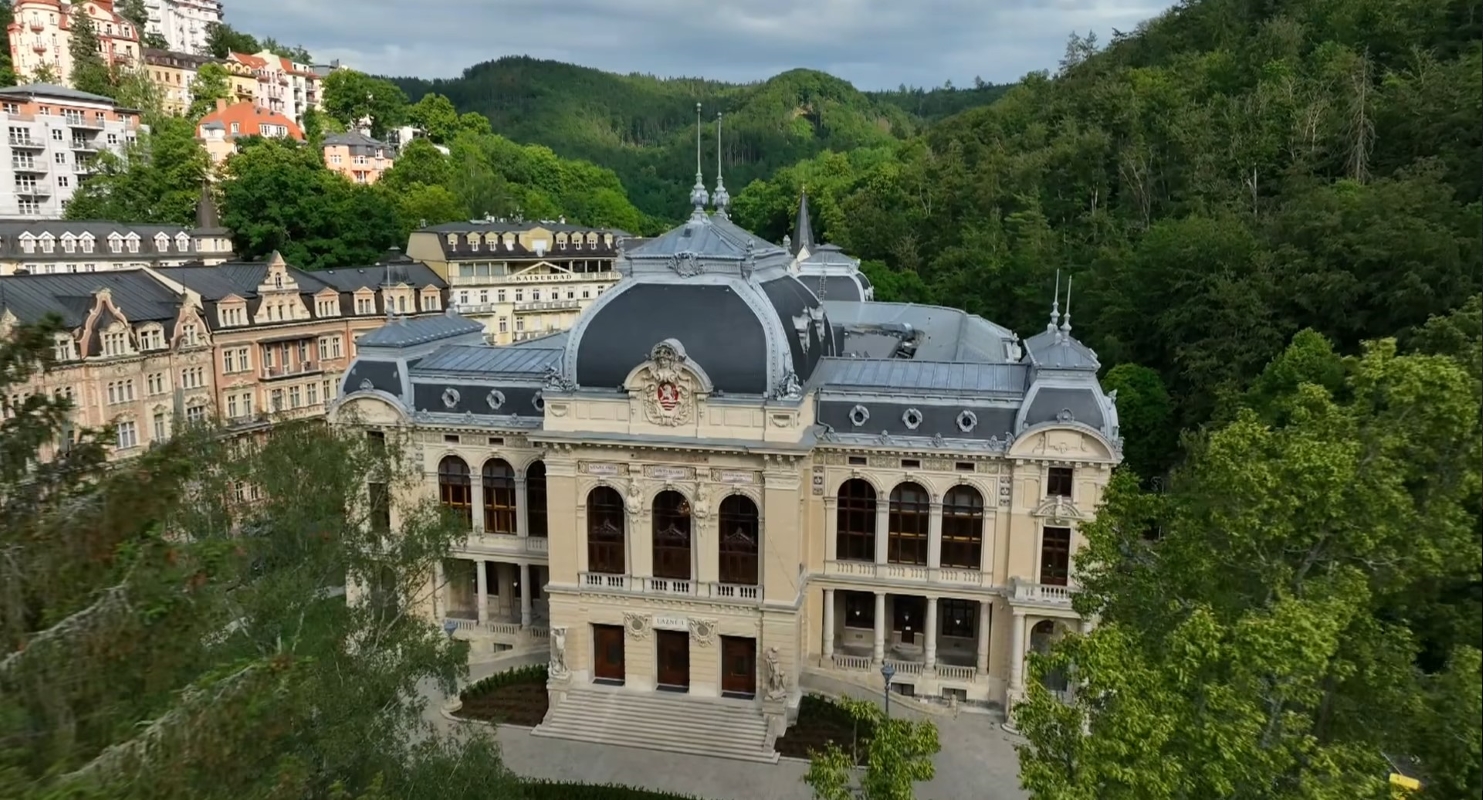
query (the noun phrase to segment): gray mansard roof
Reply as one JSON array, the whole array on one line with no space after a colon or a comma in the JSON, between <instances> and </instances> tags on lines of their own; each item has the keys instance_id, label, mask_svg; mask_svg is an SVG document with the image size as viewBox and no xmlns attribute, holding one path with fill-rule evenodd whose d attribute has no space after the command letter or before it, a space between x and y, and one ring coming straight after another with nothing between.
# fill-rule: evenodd
<instances>
[{"instance_id":1,"label":"gray mansard roof","mask_svg":"<svg viewBox=\"0 0 1483 800\"><path fill-rule=\"evenodd\" d=\"M819 427L811 434L820 441L1003 451L1022 430L1049 422L1084 425L1118 442L1117 410L1098 385L1096 354L1070 336L1069 318L1023 341L1008 329L958 309L875 301L857 262L828 244L800 259L736 226L722 213L708 215L699 209L685 224L617 254L625 278L586 309L571 330L506 346L484 345L479 326L454 315L389 325L361 340L361 353L342 385L346 393L374 389L394 396L415 418L484 421L495 426L540 427L546 393L618 394L631 371L648 360L655 344L673 339L709 380L718 396L778 403L813 402ZM849 280L855 294L826 282L821 300L818 281Z\"/></svg>"}]
</instances>

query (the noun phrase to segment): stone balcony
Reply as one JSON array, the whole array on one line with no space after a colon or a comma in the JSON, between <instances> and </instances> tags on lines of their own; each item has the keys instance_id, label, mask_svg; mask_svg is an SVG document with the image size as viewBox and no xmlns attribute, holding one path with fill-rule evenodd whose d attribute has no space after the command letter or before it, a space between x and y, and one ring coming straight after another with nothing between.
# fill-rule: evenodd
<instances>
[{"instance_id":1,"label":"stone balcony","mask_svg":"<svg viewBox=\"0 0 1483 800\"><path fill-rule=\"evenodd\" d=\"M713 600L717 602L747 605L758 605L761 600L760 586L713 582L589 572L579 573L579 586L582 591L594 591L619 593L653 597L683 597Z\"/></svg>"},{"instance_id":2,"label":"stone balcony","mask_svg":"<svg viewBox=\"0 0 1483 800\"><path fill-rule=\"evenodd\" d=\"M466 552L484 555L514 557L531 559L537 562L544 562L547 557L549 548L549 539L545 537L531 537L506 534L498 534L486 533L476 530L468 536L462 549Z\"/></svg>"},{"instance_id":3,"label":"stone balcony","mask_svg":"<svg viewBox=\"0 0 1483 800\"><path fill-rule=\"evenodd\" d=\"M978 570L955 568L857 561L829 561L825 563L824 575L828 577L852 578L870 581L883 581L916 584L927 584L950 588L988 589L993 587L992 574Z\"/></svg>"},{"instance_id":4,"label":"stone balcony","mask_svg":"<svg viewBox=\"0 0 1483 800\"><path fill-rule=\"evenodd\" d=\"M1044 584L1012 577L1010 584L1009 599L1013 605L1061 609L1069 609L1077 589L1073 587Z\"/></svg>"}]
</instances>

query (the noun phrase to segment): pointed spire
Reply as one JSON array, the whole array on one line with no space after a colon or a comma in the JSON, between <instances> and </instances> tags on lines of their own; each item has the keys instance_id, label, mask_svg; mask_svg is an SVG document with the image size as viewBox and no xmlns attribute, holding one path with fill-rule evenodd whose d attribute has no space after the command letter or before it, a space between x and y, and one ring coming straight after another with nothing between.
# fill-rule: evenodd
<instances>
[{"instance_id":1,"label":"pointed spire","mask_svg":"<svg viewBox=\"0 0 1483 800\"><path fill-rule=\"evenodd\" d=\"M1059 329L1064 341L1070 339L1071 323L1070 301L1071 295L1072 276L1068 276L1065 309L1062 319L1061 325Z\"/></svg>"},{"instance_id":2,"label":"pointed spire","mask_svg":"<svg viewBox=\"0 0 1483 800\"><path fill-rule=\"evenodd\" d=\"M697 165L696 180L690 198L693 207L692 220L702 220L706 218L705 207L709 201L709 195L703 184L701 145L701 104L697 102L696 107L697 126L696 131L696 161Z\"/></svg>"},{"instance_id":3,"label":"pointed spire","mask_svg":"<svg viewBox=\"0 0 1483 800\"><path fill-rule=\"evenodd\" d=\"M797 216L795 223L795 237L792 251L794 255L806 250L810 251L816 246L812 230L805 185L801 189L800 199Z\"/></svg>"},{"instance_id":4,"label":"pointed spire","mask_svg":"<svg viewBox=\"0 0 1483 800\"><path fill-rule=\"evenodd\" d=\"M1059 286L1060 270L1058 270L1056 276L1056 283L1053 298L1053 303L1049 323L1047 329L1047 333L1056 333L1059 321Z\"/></svg>"},{"instance_id":5,"label":"pointed spire","mask_svg":"<svg viewBox=\"0 0 1483 800\"><path fill-rule=\"evenodd\" d=\"M725 188L722 176L722 153L723 149L722 130L722 113L718 112L716 116L717 146L716 156L717 162L717 181L716 188L712 196L717 216L724 219L728 218L727 210L729 206L730 199L729 194Z\"/></svg>"}]
</instances>

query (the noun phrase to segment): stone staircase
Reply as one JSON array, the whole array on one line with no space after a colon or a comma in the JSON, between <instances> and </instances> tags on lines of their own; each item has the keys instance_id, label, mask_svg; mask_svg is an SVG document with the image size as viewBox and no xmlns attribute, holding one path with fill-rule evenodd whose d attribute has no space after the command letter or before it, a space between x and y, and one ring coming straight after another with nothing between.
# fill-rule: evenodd
<instances>
[{"instance_id":1,"label":"stone staircase","mask_svg":"<svg viewBox=\"0 0 1483 800\"><path fill-rule=\"evenodd\" d=\"M748 702L673 694L625 691L616 687L594 686L568 689L565 700L548 712L544 722L532 730L532 735L747 761L777 763L779 756L769 745L766 722L759 710Z\"/></svg>"}]
</instances>

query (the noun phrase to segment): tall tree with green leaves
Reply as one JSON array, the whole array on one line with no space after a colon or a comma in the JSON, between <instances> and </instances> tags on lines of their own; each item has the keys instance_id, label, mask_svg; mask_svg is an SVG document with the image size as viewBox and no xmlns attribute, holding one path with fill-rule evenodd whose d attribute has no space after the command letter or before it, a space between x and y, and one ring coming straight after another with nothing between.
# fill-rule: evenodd
<instances>
[{"instance_id":1,"label":"tall tree with green leaves","mask_svg":"<svg viewBox=\"0 0 1483 800\"><path fill-rule=\"evenodd\" d=\"M332 72L324 79L322 90L324 111L349 130L355 130L364 125L368 126L372 137L383 138L387 130L404 122L407 114L407 98L400 88L389 81L373 77L354 70L340 69Z\"/></svg>"},{"instance_id":2,"label":"tall tree with green leaves","mask_svg":"<svg viewBox=\"0 0 1483 800\"><path fill-rule=\"evenodd\" d=\"M847 714L854 718L858 729L870 731L863 774L857 770L853 756L832 742L812 759L804 781L810 788L816 800L913 800L915 783L931 780L936 773L932 758L942 749L936 727L930 720L887 718L876 702L846 699L841 701Z\"/></svg>"},{"instance_id":3,"label":"tall tree with green leaves","mask_svg":"<svg viewBox=\"0 0 1483 800\"><path fill-rule=\"evenodd\" d=\"M112 97L115 90L112 70L105 60L95 26L85 4L78 4L73 7L70 19L71 84L76 90Z\"/></svg>"},{"instance_id":4,"label":"tall tree with green leaves","mask_svg":"<svg viewBox=\"0 0 1483 800\"><path fill-rule=\"evenodd\" d=\"M206 52L202 54L224 59L234 52L249 54L254 54L263 49L256 38L248 34L240 32L225 23L211 23L207 30Z\"/></svg>"},{"instance_id":5,"label":"tall tree with green leaves","mask_svg":"<svg viewBox=\"0 0 1483 800\"><path fill-rule=\"evenodd\" d=\"M69 401L38 392L17 401L27 380L49 367L57 326L53 319L0 339L0 403L5 404L0 453L0 679L0 795L21 800L64 797L127 800L223 800L247 797L476 798L519 796L519 788L488 736L446 740L424 721L419 682L430 681L449 691L466 668L467 649L411 611L425 600L430 575L457 535L432 503L401 501L417 479L395 434L383 445L351 430L317 423L289 423L253 440L231 439L218 429L181 427L172 438L116 467L105 464L108 430L68 435ZM347 603L338 587L365 592L374 602ZM396 530L385 527L387 509L370 499L389 497Z\"/></svg>"},{"instance_id":6,"label":"tall tree with green leaves","mask_svg":"<svg viewBox=\"0 0 1483 800\"><path fill-rule=\"evenodd\" d=\"M148 10L143 0L125 0L115 5L116 12L134 25L142 47L151 49L168 50L169 45L162 35L148 30L149 19Z\"/></svg>"},{"instance_id":7,"label":"tall tree with green leaves","mask_svg":"<svg viewBox=\"0 0 1483 800\"><path fill-rule=\"evenodd\" d=\"M99 155L96 173L79 187L67 209L68 219L102 219L123 222L188 225L192 223L202 184L210 173L210 159L196 138L195 124L189 119L171 116L160 116L151 120L151 131L139 135L120 155L106 152Z\"/></svg>"},{"instance_id":8,"label":"tall tree with green leaves","mask_svg":"<svg viewBox=\"0 0 1483 800\"><path fill-rule=\"evenodd\" d=\"M191 103L186 116L192 120L199 120L216 109L217 100L230 99L231 95L230 75L221 64L207 62L199 67L190 86Z\"/></svg>"},{"instance_id":9,"label":"tall tree with green leaves","mask_svg":"<svg viewBox=\"0 0 1483 800\"><path fill-rule=\"evenodd\" d=\"M1077 610L1102 622L1089 636L1072 636L1031 669L1037 677L1055 671L1074 676L1074 700L1065 702L1032 680L1029 700L1013 711L1030 744L1021 751L1022 781L1036 797L1099 800L1182 798L1340 798L1384 796L1385 756L1416 756L1436 798L1478 795L1479 718L1464 719L1480 641L1477 594L1437 598L1430 587L1457 581L1480 585L1479 513L1483 435L1476 412L1483 394L1465 359L1447 355L1399 354L1393 339L1371 343L1362 356L1341 358L1320 335L1298 336L1226 422L1190 442L1188 457L1163 494L1141 492L1127 476L1116 476L1096 520L1082 529L1088 544L1076 560L1083 587ZM1425 663L1423 641L1438 604L1467 607L1475 622L1445 641L1449 667L1439 671Z\"/></svg>"},{"instance_id":10,"label":"tall tree with green leaves","mask_svg":"<svg viewBox=\"0 0 1483 800\"><path fill-rule=\"evenodd\" d=\"M14 68L9 47L0 48L0 86L13 86L19 83ZM11 0L0 0L0 30L5 30L14 20L13 4Z\"/></svg>"}]
</instances>

